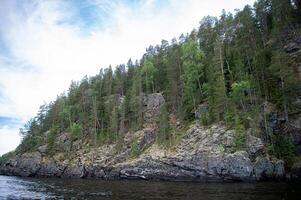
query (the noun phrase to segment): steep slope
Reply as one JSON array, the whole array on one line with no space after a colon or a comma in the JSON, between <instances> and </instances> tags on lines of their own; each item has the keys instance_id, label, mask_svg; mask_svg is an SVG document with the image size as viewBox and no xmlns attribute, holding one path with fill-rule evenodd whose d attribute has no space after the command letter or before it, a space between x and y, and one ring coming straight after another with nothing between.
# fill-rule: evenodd
<instances>
[{"instance_id":1,"label":"steep slope","mask_svg":"<svg viewBox=\"0 0 301 200\"><path fill-rule=\"evenodd\" d=\"M207 127L196 124L191 125L187 130L183 132L181 137L173 147L167 149L159 146L156 141L157 128L152 127L151 124L158 119L160 107L165 103L162 94L152 94L147 97L145 108L145 128L134 133L128 132L124 138L124 144L113 143L95 147L91 146L83 140L71 141L70 134L66 133L62 133L57 137L55 142L62 148L51 156L46 152L47 145L39 146L36 151L19 154L9 159L2 165L0 170L1 174L24 176L83 178L116 179L123 178L130 179L134 178L145 179L168 180L219 181L245 181L271 179L282 179L284 176L284 165L283 161L272 158L267 154L264 145L260 139L248 133L247 136L246 146L239 150L236 150L234 144L234 130L228 130L223 124L217 124Z\"/></svg>"}]
</instances>

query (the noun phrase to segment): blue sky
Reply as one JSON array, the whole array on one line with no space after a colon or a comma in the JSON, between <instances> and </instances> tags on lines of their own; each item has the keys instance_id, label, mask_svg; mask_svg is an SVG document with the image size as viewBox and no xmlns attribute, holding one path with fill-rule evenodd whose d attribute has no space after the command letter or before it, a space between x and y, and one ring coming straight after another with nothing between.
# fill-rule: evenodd
<instances>
[{"instance_id":1,"label":"blue sky","mask_svg":"<svg viewBox=\"0 0 301 200\"><path fill-rule=\"evenodd\" d=\"M0 145L0 155L14 149L19 143L21 138L18 133L20 127L36 114L40 105L55 99L57 95L67 90L71 80L79 80L85 75L95 75L101 67L114 66L121 63L126 63L129 58L138 59L144 53L147 46L160 43L162 39L170 40L174 37L178 37L182 33L190 32L193 28L197 28L200 20L205 16L210 15L218 16L222 9L232 12L235 8L242 9L245 4L253 4L255 0L130 0L0 0L0 6Z\"/></svg>"},{"instance_id":2,"label":"blue sky","mask_svg":"<svg viewBox=\"0 0 301 200\"><path fill-rule=\"evenodd\" d=\"M15 127L16 125L18 126L22 126L22 124L19 119L10 117L0 116L0 129L4 127L10 126Z\"/></svg>"}]
</instances>

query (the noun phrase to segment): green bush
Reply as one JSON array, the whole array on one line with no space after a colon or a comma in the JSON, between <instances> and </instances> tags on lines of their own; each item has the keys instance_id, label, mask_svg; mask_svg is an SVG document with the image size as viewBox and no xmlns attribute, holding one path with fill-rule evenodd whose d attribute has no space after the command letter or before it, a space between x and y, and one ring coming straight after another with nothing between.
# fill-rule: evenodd
<instances>
[{"instance_id":1,"label":"green bush","mask_svg":"<svg viewBox=\"0 0 301 200\"><path fill-rule=\"evenodd\" d=\"M235 122L235 116L233 112L230 110L228 108L225 112L224 117L225 121L227 125L227 126L232 127Z\"/></svg>"},{"instance_id":2,"label":"green bush","mask_svg":"<svg viewBox=\"0 0 301 200\"><path fill-rule=\"evenodd\" d=\"M239 117L237 116L236 115L235 121L235 125L233 141L235 150L240 150L244 148L245 146L246 140L246 136L245 129Z\"/></svg>"},{"instance_id":3,"label":"green bush","mask_svg":"<svg viewBox=\"0 0 301 200\"><path fill-rule=\"evenodd\" d=\"M27 135L23 138L21 143L16 150L16 151L21 153L29 151L29 152L34 151L37 146L37 145L41 143L41 136L40 136L33 134L29 134Z\"/></svg>"},{"instance_id":4,"label":"green bush","mask_svg":"<svg viewBox=\"0 0 301 200\"><path fill-rule=\"evenodd\" d=\"M55 148L55 139L57 135L58 130L57 127L53 127L53 129L52 127L47 135L47 152L49 153L53 153Z\"/></svg>"},{"instance_id":5,"label":"green bush","mask_svg":"<svg viewBox=\"0 0 301 200\"><path fill-rule=\"evenodd\" d=\"M109 139L110 135L108 131L105 130L101 132L98 132L97 137L97 143L100 145L107 143L109 143L107 142L111 139L110 138Z\"/></svg>"},{"instance_id":6,"label":"green bush","mask_svg":"<svg viewBox=\"0 0 301 200\"><path fill-rule=\"evenodd\" d=\"M279 135L274 138L275 143L274 141L273 147L274 153L277 158L282 159L285 163L285 167L288 169L293 165L295 157L294 148L291 138L280 135Z\"/></svg>"},{"instance_id":7,"label":"green bush","mask_svg":"<svg viewBox=\"0 0 301 200\"><path fill-rule=\"evenodd\" d=\"M202 112L201 119L201 124L205 126L209 125L210 123L210 117L208 112L204 112L203 114Z\"/></svg>"},{"instance_id":8,"label":"green bush","mask_svg":"<svg viewBox=\"0 0 301 200\"><path fill-rule=\"evenodd\" d=\"M134 138L131 143L131 156L133 157L137 157L140 153L139 144L138 143L138 139L136 138Z\"/></svg>"},{"instance_id":9,"label":"green bush","mask_svg":"<svg viewBox=\"0 0 301 200\"><path fill-rule=\"evenodd\" d=\"M0 165L5 164L5 162L6 162L12 157L16 154L14 153L16 152L12 151L10 152L9 152L5 154L3 154L0 158Z\"/></svg>"},{"instance_id":10,"label":"green bush","mask_svg":"<svg viewBox=\"0 0 301 200\"><path fill-rule=\"evenodd\" d=\"M243 100L243 99L245 96L244 92L247 91L249 91L251 87L249 81L242 81L238 82L234 82L231 87L232 87L231 90L232 88L231 94L230 94L233 99L239 101Z\"/></svg>"},{"instance_id":11,"label":"green bush","mask_svg":"<svg viewBox=\"0 0 301 200\"><path fill-rule=\"evenodd\" d=\"M163 145L168 142L171 138L169 122L168 116L168 112L166 107L164 104L161 108L159 119L159 131L157 135L157 140L158 144Z\"/></svg>"},{"instance_id":12,"label":"green bush","mask_svg":"<svg viewBox=\"0 0 301 200\"><path fill-rule=\"evenodd\" d=\"M70 126L71 136L72 140L76 140L81 138L82 136L82 129L81 125L76 123L72 123L71 128Z\"/></svg>"}]
</instances>

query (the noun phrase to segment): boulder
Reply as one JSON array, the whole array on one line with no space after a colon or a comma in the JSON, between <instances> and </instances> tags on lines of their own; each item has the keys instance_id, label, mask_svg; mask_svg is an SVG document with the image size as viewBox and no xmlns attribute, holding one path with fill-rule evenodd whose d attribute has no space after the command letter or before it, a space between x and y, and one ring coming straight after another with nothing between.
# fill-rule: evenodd
<instances>
[{"instance_id":1,"label":"boulder","mask_svg":"<svg viewBox=\"0 0 301 200\"><path fill-rule=\"evenodd\" d=\"M246 145L247 151L251 158L254 158L262 154L263 154L264 150L264 145L261 139L253 136L251 134L247 134L248 136L246 143Z\"/></svg>"},{"instance_id":2,"label":"boulder","mask_svg":"<svg viewBox=\"0 0 301 200\"><path fill-rule=\"evenodd\" d=\"M124 140L125 145L124 146L122 150L118 155L114 155L115 158L119 160L124 160L125 158L129 158L130 154L131 154L130 149L135 139L137 143L137 145L138 151L141 152L151 145L152 144L153 144L156 138L156 134L154 129L152 128L145 128L143 129L134 133L131 133L129 132L125 135Z\"/></svg>"},{"instance_id":3,"label":"boulder","mask_svg":"<svg viewBox=\"0 0 301 200\"><path fill-rule=\"evenodd\" d=\"M160 114L161 107L165 102L163 95L160 93L155 93L153 94L149 94L144 96L143 98L144 112L143 110L144 116L144 122L148 124L149 123L156 123L157 120Z\"/></svg>"},{"instance_id":4,"label":"boulder","mask_svg":"<svg viewBox=\"0 0 301 200\"><path fill-rule=\"evenodd\" d=\"M283 179L285 175L285 173L284 162L281 160L277 160L274 165L274 177L277 179Z\"/></svg>"},{"instance_id":5,"label":"boulder","mask_svg":"<svg viewBox=\"0 0 301 200\"><path fill-rule=\"evenodd\" d=\"M39 170L41 166L41 154L38 152L32 152L30 153L26 153L19 156L14 159L9 161L10 162L5 165L8 165L10 170L11 174L20 176L27 177L35 176Z\"/></svg>"},{"instance_id":6,"label":"boulder","mask_svg":"<svg viewBox=\"0 0 301 200\"><path fill-rule=\"evenodd\" d=\"M90 178L105 179L106 177L106 173L104 168L97 165L88 165L90 166L86 166L85 169L87 177Z\"/></svg>"},{"instance_id":7,"label":"boulder","mask_svg":"<svg viewBox=\"0 0 301 200\"><path fill-rule=\"evenodd\" d=\"M55 160L49 159L51 160L47 160L41 163L41 167L37 174L38 176L45 177L61 177L64 172L64 171L66 168L66 167L63 162L59 164L54 161Z\"/></svg>"},{"instance_id":8,"label":"boulder","mask_svg":"<svg viewBox=\"0 0 301 200\"><path fill-rule=\"evenodd\" d=\"M139 150L140 152L148 146L152 144L155 140L156 139L156 135L153 129L147 128L144 129L135 133L136 137L137 135L138 140L138 144Z\"/></svg>"},{"instance_id":9,"label":"boulder","mask_svg":"<svg viewBox=\"0 0 301 200\"><path fill-rule=\"evenodd\" d=\"M41 154L45 154L47 151L47 145L43 145L39 147L38 147L37 151L38 149L38 153L39 151Z\"/></svg>"},{"instance_id":10,"label":"boulder","mask_svg":"<svg viewBox=\"0 0 301 200\"><path fill-rule=\"evenodd\" d=\"M204 116L202 115L205 115L205 118L208 113L208 103L207 102L200 104L195 111L195 117L196 119L200 119Z\"/></svg>"},{"instance_id":11,"label":"boulder","mask_svg":"<svg viewBox=\"0 0 301 200\"><path fill-rule=\"evenodd\" d=\"M229 154L226 156L225 163L227 163L226 168L226 173L224 173L227 178L227 179L242 180L250 180L252 171L253 171L253 167L250 159L249 158L248 153L244 151L238 151L232 154Z\"/></svg>"},{"instance_id":12,"label":"boulder","mask_svg":"<svg viewBox=\"0 0 301 200\"><path fill-rule=\"evenodd\" d=\"M79 164L71 164L67 166L63 173L62 177L67 178L83 178L87 176L86 171L84 166Z\"/></svg>"},{"instance_id":13,"label":"boulder","mask_svg":"<svg viewBox=\"0 0 301 200\"><path fill-rule=\"evenodd\" d=\"M264 157L258 157L255 162L254 167L254 172L256 180L262 180L266 179L271 178L273 177L274 167L272 163L268 158Z\"/></svg>"},{"instance_id":14,"label":"boulder","mask_svg":"<svg viewBox=\"0 0 301 200\"><path fill-rule=\"evenodd\" d=\"M63 152L70 151L72 147L72 142L71 137L69 133L62 133L56 138L55 142L57 149L58 149Z\"/></svg>"}]
</instances>

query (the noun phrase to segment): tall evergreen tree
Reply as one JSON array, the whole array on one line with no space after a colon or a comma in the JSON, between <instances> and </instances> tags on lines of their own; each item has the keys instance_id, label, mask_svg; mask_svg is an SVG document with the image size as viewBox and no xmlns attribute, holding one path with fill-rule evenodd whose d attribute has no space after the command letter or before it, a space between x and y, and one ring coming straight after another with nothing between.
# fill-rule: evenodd
<instances>
[{"instance_id":1,"label":"tall evergreen tree","mask_svg":"<svg viewBox=\"0 0 301 200\"><path fill-rule=\"evenodd\" d=\"M184 43L182 47L183 55L182 54L183 70L182 78L183 84L183 94L182 105L184 112L184 118L187 119L191 118L192 113L196 110L197 105L202 97L202 90L201 90L203 79L203 65L202 60L204 56L203 52L199 48L197 44L193 39L189 39L186 43Z\"/></svg>"}]
</instances>

